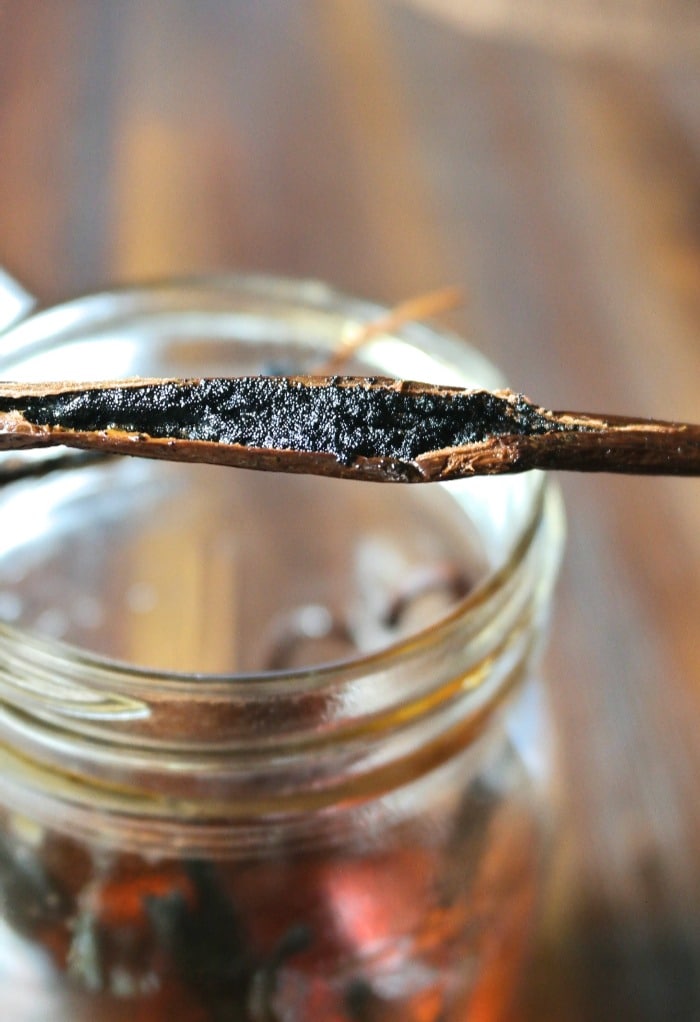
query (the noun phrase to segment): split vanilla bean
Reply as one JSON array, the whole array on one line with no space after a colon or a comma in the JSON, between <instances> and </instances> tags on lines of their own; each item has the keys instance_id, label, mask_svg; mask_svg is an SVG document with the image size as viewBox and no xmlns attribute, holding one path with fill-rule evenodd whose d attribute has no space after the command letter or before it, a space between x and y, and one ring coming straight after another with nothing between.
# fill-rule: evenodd
<instances>
[{"instance_id":1,"label":"split vanilla bean","mask_svg":"<svg viewBox=\"0 0 700 1022\"><path fill-rule=\"evenodd\" d=\"M680 475L700 475L700 425L546 410L513 391L468 390L378 377L250 377L155 380L138 379L92 383L0 384L0 451L63 445L88 450L181 461L392 482L436 482L477 475L544 469Z\"/></svg>"}]
</instances>

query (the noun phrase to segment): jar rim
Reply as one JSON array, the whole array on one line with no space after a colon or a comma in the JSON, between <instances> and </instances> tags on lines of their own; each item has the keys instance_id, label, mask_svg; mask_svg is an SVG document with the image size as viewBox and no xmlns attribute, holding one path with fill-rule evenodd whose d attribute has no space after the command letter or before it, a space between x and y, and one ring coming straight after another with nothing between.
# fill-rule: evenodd
<instances>
[{"instance_id":1,"label":"jar rim","mask_svg":"<svg viewBox=\"0 0 700 1022\"><path fill-rule=\"evenodd\" d=\"M139 683L157 683L159 687L189 687L194 681L198 692L226 689L229 694L250 693L252 683L272 694L276 689L288 690L290 683L310 691L324 687L340 675L347 678L386 663L393 665L415 651L440 644L458 621L480 612L524 558L544 508L548 482L546 474L534 470L528 476L537 481L528 497L530 504L519 533L514 536L509 552L500 565L488 568L465 597L460 598L437 622L372 651L313 666L249 672L196 672L145 667L102 654L61 639L43 636L23 627L0 621L0 634L6 642L21 643L39 659L78 665L98 673L91 679L95 687L102 688L101 680L113 688L119 678L119 690L125 694ZM158 292L169 296L188 290L198 293L237 290L262 299L276 298L303 303L313 310L334 309L353 319L369 321L387 313L387 306L350 296L322 281L264 274L222 273L155 279L84 294L57 305L35 310L4 332L0 367L23 360L33 345L47 341L47 321L58 320L64 329L83 325L93 306L109 301L119 303L135 299L153 299ZM441 327L411 322L390 333L394 336L430 335L465 345L463 338ZM469 354L493 371L488 360L470 345Z\"/></svg>"}]
</instances>

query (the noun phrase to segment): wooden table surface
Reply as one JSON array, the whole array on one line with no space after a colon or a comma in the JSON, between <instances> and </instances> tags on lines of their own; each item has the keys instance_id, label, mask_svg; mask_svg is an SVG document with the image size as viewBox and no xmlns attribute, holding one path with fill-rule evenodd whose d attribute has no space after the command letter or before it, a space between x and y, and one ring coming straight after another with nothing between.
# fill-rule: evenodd
<instances>
[{"instance_id":1,"label":"wooden table surface","mask_svg":"<svg viewBox=\"0 0 700 1022\"><path fill-rule=\"evenodd\" d=\"M446 319L504 367L513 384L547 405L700 421L700 54L690 45L616 55L613 48L551 46L509 33L460 31L415 6L371 0L122 0L51 0L37 4L0 2L0 262L46 303L119 281L221 269L257 270L327 279L343 289L389 303L452 282L469 293L468 306ZM546 917L521 1005L522 1018L545 1020L687 1020L700 1019L700 480L565 477L569 538L547 671L560 738L564 810Z\"/></svg>"}]
</instances>

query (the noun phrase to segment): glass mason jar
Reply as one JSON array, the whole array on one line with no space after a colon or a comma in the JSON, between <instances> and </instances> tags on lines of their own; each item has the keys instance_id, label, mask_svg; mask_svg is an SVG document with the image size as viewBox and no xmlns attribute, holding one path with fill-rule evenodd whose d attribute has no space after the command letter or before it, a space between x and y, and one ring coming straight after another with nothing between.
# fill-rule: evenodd
<instances>
[{"instance_id":1,"label":"glass mason jar","mask_svg":"<svg viewBox=\"0 0 700 1022\"><path fill-rule=\"evenodd\" d=\"M19 1022L136 1022L312 1022L459 1022L504 1019L527 944L537 895L549 735L534 671L561 545L562 519L556 493L539 473L414 487L367 484L123 458L48 462L44 454L22 455L21 466L44 471L0 487L0 1017ZM314 372L345 335L382 311L310 282L225 277L96 294L23 318L0 337L0 376L17 381ZM368 342L348 370L461 385L502 385L494 369L457 337L414 323Z\"/></svg>"}]
</instances>

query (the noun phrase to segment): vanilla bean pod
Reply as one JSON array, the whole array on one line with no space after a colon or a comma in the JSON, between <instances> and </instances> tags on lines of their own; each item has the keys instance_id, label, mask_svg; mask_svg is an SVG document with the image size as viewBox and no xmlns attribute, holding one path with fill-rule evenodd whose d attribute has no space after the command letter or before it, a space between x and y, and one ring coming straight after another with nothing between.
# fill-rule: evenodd
<instances>
[{"instance_id":1,"label":"vanilla bean pod","mask_svg":"<svg viewBox=\"0 0 700 1022\"><path fill-rule=\"evenodd\" d=\"M256 377L180 380L132 380L82 384L0 384L0 450L57 445L146 457L382 481L433 482L475 475L543 469L689 475L700 475L700 425L546 410L513 391L470 390L376 377Z\"/></svg>"}]
</instances>

